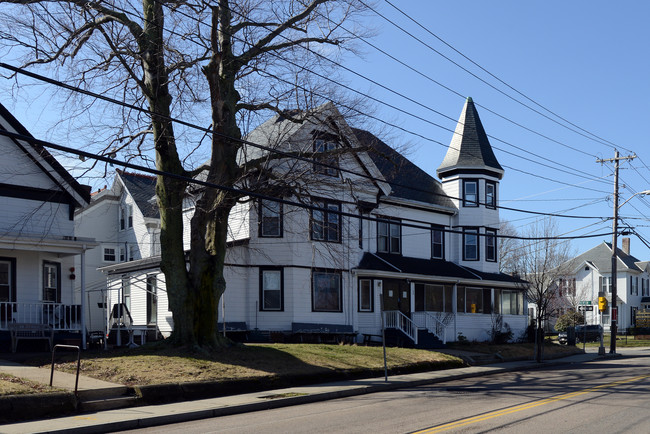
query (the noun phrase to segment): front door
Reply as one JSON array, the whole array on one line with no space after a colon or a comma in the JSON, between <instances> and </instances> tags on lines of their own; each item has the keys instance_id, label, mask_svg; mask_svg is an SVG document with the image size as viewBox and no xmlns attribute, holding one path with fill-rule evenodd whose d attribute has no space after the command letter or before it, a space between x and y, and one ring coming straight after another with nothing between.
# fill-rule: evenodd
<instances>
[{"instance_id":1,"label":"front door","mask_svg":"<svg viewBox=\"0 0 650 434\"><path fill-rule=\"evenodd\" d=\"M395 279L383 279L383 294L384 310L389 311L398 310L410 318L410 309L411 305L410 298L410 286L407 281Z\"/></svg>"}]
</instances>

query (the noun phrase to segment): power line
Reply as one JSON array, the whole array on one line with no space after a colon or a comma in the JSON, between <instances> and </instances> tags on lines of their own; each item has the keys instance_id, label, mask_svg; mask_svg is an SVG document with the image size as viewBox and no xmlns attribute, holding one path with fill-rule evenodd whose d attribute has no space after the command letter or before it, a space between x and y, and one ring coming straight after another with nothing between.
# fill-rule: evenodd
<instances>
[{"instance_id":1,"label":"power line","mask_svg":"<svg viewBox=\"0 0 650 434\"><path fill-rule=\"evenodd\" d=\"M99 94L64 83L35 73L0 62L0 67L61 87L74 92L77 92L115 104L123 106L152 116L152 115L215 135L222 138L261 149L265 151L281 155L285 157L307 162L311 164L317 163L321 166L337 170L348 173L377 182L387 182L386 180L373 177L363 173L358 173L354 171L304 157L291 153L284 152L278 149L254 143L244 139L233 138L222 133L216 132L211 129L203 127L169 116L156 114L146 109ZM600 218L589 216L575 216L557 215L546 213L501 206L497 205L497 208L531 214L570 218ZM398 183L392 182L393 185L404 187L412 190L424 192L454 200L462 200L462 198L454 197L417 188ZM601 192L598 190L585 187L580 188ZM575 186L559 181L555 181L566 185ZM537 175L533 175L545 179L549 179Z\"/></svg>"},{"instance_id":2,"label":"power line","mask_svg":"<svg viewBox=\"0 0 650 434\"><path fill-rule=\"evenodd\" d=\"M454 51L492 77L509 88L544 110L572 126L577 128L582 131L593 136L603 144L608 144L612 147L618 146L612 142L602 138L595 134L573 123L544 106L509 84L492 73L447 42L426 27L389 1L389 0L384 1L411 21ZM629 152L631 151L619 146L619 148L624 149Z\"/></svg>"},{"instance_id":3,"label":"power line","mask_svg":"<svg viewBox=\"0 0 650 434\"><path fill-rule=\"evenodd\" d=\"M595 139L563 124L508 94L475 74L434 48L411 33L370 6L359 0L361 4L362 4L379 16L406 34L445 59L464 71L488 86L512 100L545 118L571 131L588 139L609 147L615 147L608 143L601 141Z\"/></svg>"},{"instance_id":4,"label":"power line","mask_svg":"<svg viewBox=\"0 0 650 434\"><path fill-rule=\"evenodd\" d=\"M365 216L353 213L330 209L289 200L238 188L200 180L186 176L167 172L96 154L56 144L29 136L0 129L0 135L27 142L33 144L93 159L107 163L137 170L159 176L176 179L186 183L219 190L254 198L269 200L310 210L336 214L343 217L393 224L398 222L390 219ZM498 238L507 238L527 240L555 240L589 238L608 235L604 234L578 236L572 237L524 237L508 235L498 235L476 233L477 236L494 236ZM422 229L433 229L430 222L411 220L422 224L418 225L410 223L399 222L401 226ZM443 232L450 233L462 234L466 232L445 228Z\"/></svg>"}]
</instances>

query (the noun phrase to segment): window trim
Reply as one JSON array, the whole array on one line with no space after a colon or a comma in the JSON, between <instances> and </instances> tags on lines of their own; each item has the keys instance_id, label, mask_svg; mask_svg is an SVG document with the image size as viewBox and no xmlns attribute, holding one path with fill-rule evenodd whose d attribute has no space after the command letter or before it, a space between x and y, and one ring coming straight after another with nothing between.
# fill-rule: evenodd
<instances>
[{"instance_id":1,"label":"window trim","mask_svg":"<svg viewBox=\"0 0 650 434\"><path fill-rule=\"evenodd\" d=\"M16 258L12 257L4 257L0 256L0 261L7 262L9 263L9 276L8 283L9 287L8 302L12 303L16 303L17 291ZM14 312L16 308L14 304Z\"/></svg>"},{"instance_id":2,"label":"window trim","mask_svg":"<svg viewBox=\"0 0 650 434\"><path fill-rule=\"evenodd\" d=\"M361 313L365 313L374 312L374 282L372 278L358 278L358 294L357 307L358 307L357 311ZM362 282L368 282L369 286L369 308L362 308L361 300Z\"/></svg>"},{"instance_id":3,"label":"window trim","mask_svg":"<svg viewBox=\"0 0 650 434\"><path fill-rule=\"evenodd\" d=\"M488 262L497 262L498 247L497 242L498 242L497 235L497 229L485 228L485 260ZM491 259L490 254L490 250L489 241L491 240L494 242L492 247L493 251L493 256Z\"/></svg>"},{"instance_id":4,"label":"window trim","mask_svg":"<svg viewBox=\"0 0 650 434\"><path fill-rule=\"evenodd\" d=\"M260 199L258 202L258 236L261 238L283 238L283 203L276 201L265 199ZM268 235L264 233L264 209L271 209L265 205L265 202L272 202L278 205L278 235Z\"/></svg>"},{"instance_id":5,"label":"window trim","mask_svg":"<svg viewBox=\"0 0 650 434\"><path fill-rule=\"evenodd\" d=\"M284 312L284 271L283 267L264 267L260 266L259 269L259 312ZM276 309L277 308L266 308L264 304L264 271L279 271L280 275L280 307Z\"/></svg>"},{"instance_id":6,"label":"window trim","mask_svg":"<svg viewBox=\"0 0 650 434\"><path fill-rule=\"evenodd\" d=\"M463 207L479 207L479 183L478 179L463 179L462 186L462 197ZM467 186L471 184L475 185L476 190L475 195L475 200L471 201L467 199Z\"/></svg>"},{"instance_id":7,"label":"window trim","mask_svg":"<svg viewBox=\"0 0 650 434\"><path fill-rule=\"evenodd\" d=\"M342 237L342 225L343 221L341 213L342 211L342 207L341 202L329 199L317 198L312 198L312 205L323 209L321 210L310 209L310 240L315 241L337 243L341 243ZM336 215L338 219L336 234L337 238L333 240L326 238L329 233L329 218L330 214ZM321 226L322 228L322 238L318 238L314 237L315 231L315 225L314 212L323 212L323 218ZM329 209L330 206L336 206L336 210Z\"/></svg>"},{"instance_id":8,"label":"window trim","mask_svg":"<svg viewBox=\"0 0 650 434\"><path fill-rule=\"evenodd\" d=\"M335 313L339 313L343 312L343 304L342 289L343 291L342 273L340 270L324 269L312 269L310 280L311 280L311 284L312 312ZM338 275L338 310L334 310L316 309L315 302L315 287L314 283L316 274Z\"/></svg>"},{"instance_id":9,"label":"window trim","mask_svg":"<svg viewBox=\"0 0 650 434\"><path fill-rule=\"evenodd\" d=\"M118 251L119 250L114 247L108 247L102 246L102 262L108 263L112 263L117 262L118 256L117 257ZM113 250L112 255L113 259L107 259L107 250Z\"/></svg>"},{"instance_id":10,"label":"window trim","mask_svg":"<svg viewBox=\"0 0 650 434\"><path fill-rule=\"evenodd\" d=\"M377 221L377 227L376 225L377 235L377 252L398 255L402 255L402 230L401 219L394 218L388 217L379 217L379 218L388 221ZM380 234L380 225L387 225L386 240L387 250L380 250L380 238L384 238ZM395 238L391 236L393 226L397 226L399 230L399 235L397 239L399 245L397 251L393 251L393 242L392 242Z\"/></svg>"},{"instance_id":11,"label":"window trim","mask_svg":"<svg viewBox=\"0 0 650 434\"><path fill-rule=\"evenodd\" d=\"M485 207L489 209L496 209L497 201L497 186L496 182L486 180L485 183L485 190L484 194L485 198ZM493 190L492 200L488 200L488 186L492 186Z\"/></svg>"},{"instance_id":12,"label":"window trim","mask_svg":"<svg viewBox=\"0 0 650 434\"><path fill-rule=\"evenodd\" d=\"M41 278L42 286L42 301L46 303L61 303L61 294L62 290L61 285L61 263L47 260L43 260L41 269L42 271L42 280ZM45 274L46 266L51 266L55 268L57 273L56 280L56 287L54 288L55 294L55 300L46 300L45 294L46 288L45 283Z\"/></svg>"},{"instance_id":13,"label":"window trim","mask_svg":"<svg viewBox=\"0 0 650 434\"><path fill-rule=\"evenodd\" d=\"M480 232L478 227L463 227L462 242L462 251L463 261L480 261ZM469 259L467 255L467 236L468 234L476 235L476 258Z\"/></svg>"},{"instance_id":14,"label":"window trim","mask_svg":"<svg viewBox=\"0 0 650 434\"><path fill-rule=\"evenodd\" d=\"M316 137L313 141L313 148L314 156L313 169L314 173L332 177L337 177L339 174L339 163L338 156L334 154L326 155L316 155L317 153L330 151L338 149L339 145L338 141L323 137ZM336 166L336 168L325 166L322 164L326 164L330 166ZM322 144L322 150L319 144Z\"/></svg>"},{"instance_id":15,"label":"window trim","mask_svg":"<svg viewBox=\"0 0 650 434\"><path fill-rule=\"evenodd\" d=\"M432 225L431 234L431 259L445 259L445 227L440 225ZM441 232L441 240L440 244L441 248L441 257L434 256L434 232Z\"/></svg>"}]
</instances>

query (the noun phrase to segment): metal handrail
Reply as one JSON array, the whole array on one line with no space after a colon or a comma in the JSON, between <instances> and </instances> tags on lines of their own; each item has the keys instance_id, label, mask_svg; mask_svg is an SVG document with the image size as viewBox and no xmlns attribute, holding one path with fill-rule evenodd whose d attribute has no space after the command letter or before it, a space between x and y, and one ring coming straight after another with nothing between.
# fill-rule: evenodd
<instances>
[{"instance_id":1,"label":"metal handrail","mask_svg":"<svg viewBox=\"0 0 650 434\"><path fill-rule=\"evenodd\" d=\"M395 328L401 331L414 341L415 345L419 344L418 343L418 328L416 324L409 318L400 311L384 311L383 313L385 318L386 328Z\"/></svg>"},{"instance_id":2,"label":"metal handrail","mask_svg":"<svg viewBox=\"0 0 650 434\"><path fill-rule=\"evenodd\" d=\"M57 348L70 349L74 350L75 348L77 351L77 365L75 385L74 393L77 394L80 368L80 346L70 345L56 344L52 350L52 359L50 381L50 387L52 387L53 383L54 366L55 354Z\"/></svg>"},{"instance_id":3,"label":"metal handrail","mask_svg":"<svg viewBox=\"0 0 650 434\"><path fill-rule=\"evenodd\" d=\"M445 323L444 323L427 311L424 311L425 317L425 324L428 331L432 333L439 338L442 333L442 338L443 344L446 344L446 329L447 327ZM429 325L429 320L434 321L435 328L433 331Z\"/></svg>"}]
</instances>

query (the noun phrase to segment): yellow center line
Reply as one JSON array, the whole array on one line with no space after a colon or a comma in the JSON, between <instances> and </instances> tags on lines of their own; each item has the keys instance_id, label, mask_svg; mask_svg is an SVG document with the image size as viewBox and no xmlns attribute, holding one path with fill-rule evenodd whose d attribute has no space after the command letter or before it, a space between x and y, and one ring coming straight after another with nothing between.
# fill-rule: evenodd
<instances>
[{"instance_id":1,"label":"yellow center line","mask_svg":"<svg viewBox=\"0 0 650 434\"><path fill-rule=\"evenodd\" d=\"M555 402L572 398L602 389L641 380L650 377L650 375L643 375L624 380L621 380L585 389L535 401L496 411L476 416L418 431L412 434L432 434L455 428L457 428L490 419L533 408Z\"/></svg>"}]
</instances>

